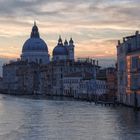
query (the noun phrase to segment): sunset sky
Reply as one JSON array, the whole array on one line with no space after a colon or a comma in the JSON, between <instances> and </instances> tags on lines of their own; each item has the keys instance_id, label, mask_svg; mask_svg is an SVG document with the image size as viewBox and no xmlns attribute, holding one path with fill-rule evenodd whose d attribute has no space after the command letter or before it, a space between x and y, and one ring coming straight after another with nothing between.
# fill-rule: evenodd
<instances>
[{"instance_id":1,"label":"sunset sky","mask_svg":"<svg viewBox=\"0 0 140 140\"><path fill-rule=\"evenodd\" d=\"M135 31L140 29L140 0L0 0L0 57L16 58L20 56L21 51L24 41L29 37L34 20L36 21L39 28L40 34L47 44L49 49L49 53L51 54L53 49L57 43L58 37L60 34L63 39L73 37L75 43L76 57L92 57L104 59L105 58L111 59L115 59L116 55L116 48L117 40L123 37L134 33Z\"/></svg>"}]
</instances>

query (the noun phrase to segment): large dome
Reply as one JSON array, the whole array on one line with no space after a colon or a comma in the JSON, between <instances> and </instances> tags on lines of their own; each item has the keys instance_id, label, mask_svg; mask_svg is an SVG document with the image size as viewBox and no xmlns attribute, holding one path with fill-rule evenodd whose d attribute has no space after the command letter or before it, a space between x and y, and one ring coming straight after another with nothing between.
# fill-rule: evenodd
<instances>
[{"instance_id":1,"label":"large dome","mask_svg":"<svg viewBox=\"0 0 140 140\"><path fill-rule=\"evenodd\" d=\"M44 40L41 39L39 34L38 27L37 28L36 23L34 23L34 25L32 29L32 31L30 37L24 44L22 49L22 53L27 52L32 52L30 51L35 52L40 52L41 50L41 52L45 51L48 52L48 49L46 44Z\"/></svg>"},{"instance_id":2,"label":"large dome","mask_svg":"<svg viewBox=\"0 0 140 140\"><path fill-rule=\"evenodd\" d=\"M34 52L35 51L40 51L38 52L43 51L47 51L48 53L48 48L45 42L43 42L45 41L40 38L29 38L24 44L22 50L22 52L32 52L30 51Z\"/></svg>"},{"instance_id":3,"label":"large dome","mask_svg":"<svg viewBox=\"0 0 140 140\"><path fill-rule=\"evenodd\" d=\"M63 45L61 37L60 37L58 41L58 42L57 46L53 49L53 56L56 55L68 55L68 53L67 48Z\"/></svg>"},{"instance_id":4,"label":"large dome","mask_svg":"<svg viewBox=\"0 0 140 140\"><path fill-rule=\"evenodd\" d=\"M32 28L31 34L29 39L26 40L22 48L21 60L24 61L30 62L34 62L40 64L47 64L49 63L49 59L48 48L44 40L41 39L39 34L38 27L37 28L36 23L34 23L34 26Z\"/></svg>"}]
</instances>

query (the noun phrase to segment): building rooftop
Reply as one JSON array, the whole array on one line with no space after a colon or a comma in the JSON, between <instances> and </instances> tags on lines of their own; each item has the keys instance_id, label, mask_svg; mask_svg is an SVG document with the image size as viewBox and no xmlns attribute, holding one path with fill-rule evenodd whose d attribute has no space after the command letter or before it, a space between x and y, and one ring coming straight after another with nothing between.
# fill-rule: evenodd
<instances>
[{"instance_id":1,"label":"building rooftop","mask_svg":"<svg viewBox=\"0 0 140 140\"><path fill-rule=\"evenodd\" d=\"M13 66L16 65L14 66L18 65L16 66L21 65L38 65L38 64L34 62L30 62L30 63L26 61L23 61L20 60L16 61L11 61L8 63L4 64L4 66Z\"/></svg>"}]
</instances>

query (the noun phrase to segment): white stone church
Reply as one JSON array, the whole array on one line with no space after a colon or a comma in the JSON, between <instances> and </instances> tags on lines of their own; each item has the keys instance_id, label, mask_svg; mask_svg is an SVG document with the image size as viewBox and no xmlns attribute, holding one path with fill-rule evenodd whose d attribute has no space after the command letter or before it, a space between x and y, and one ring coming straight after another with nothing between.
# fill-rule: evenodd
<instances>
[{"instance_id":1,"label":"white stone church","mask_svg":"<svg viewBox=\"0 0 140 140\"><path fill-rule=\"evenodd\" d=\"M24 61L31 62L35 62L39 64L48 64L50 61L48 50L48 47L44 40L40 38L40 36L38 28L35 22L31 32L30 38L26 40L24 44L22 49L21 60ZM53 52L52 57L53 55L53 61L65 61L70 60L74 61L74 47L75 47L73 43L72 37L69 42L69 44L67 40L65 40L64 45L61 38L61 35L58 40L58 43L54 49Z\"/></svg>"},{"instance_id":2,"label":"white stone church","mask_svg":"<svg viewBox=\"0 0 140 140\"><path fill-rule=\"evenodd\" d=\"M90 94L96 94L96 87L102 87L100 95L106 93L106 87L105 83L101 82L102 86L96 85L91 85L96 83L96 74L100 68L96 60L88 59L75 60L75 56L74 51L75 47L74 42L72 38L70 38L69 42L65 39L64 44L60 35L59 37L58 42L52 53L52 59L51 61L47 45L43 39L41 39L37 25L34 23L31 33L30 38L26 40L23 46L20 60L3 65L3 92L10 94L18 94L22 95L27 94L32 94L55 95L64 96L66 95L73 96L83 92L80 88L81 83L89 83L88 86L82 85L86 88L95 87L90 89ZM77 83L72 87L73 84L70 82L73 78L73 77L67 77L67 75L74 75L74 78ZM90 75L90 77L86 77L85 75ZM85 91L89 91L89 89L85 89ZM68 83L65 83L67 78ZM79 73L81 73L79 78ZM83 94L88 94L87 92ZM79 81L80 78L80 83Z\"/></svg>"}]
</instances>

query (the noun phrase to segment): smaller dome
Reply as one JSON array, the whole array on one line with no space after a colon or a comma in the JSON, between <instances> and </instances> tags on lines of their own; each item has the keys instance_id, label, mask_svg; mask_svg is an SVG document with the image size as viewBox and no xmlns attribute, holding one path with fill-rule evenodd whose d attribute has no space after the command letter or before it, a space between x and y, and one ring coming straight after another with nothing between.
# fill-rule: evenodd
<instances>
[{"instance_id":1,"label":"smaller dome","mask_svg":"<svg viewBox=\"0 0 140 140\"><path fill-rule=\"evenodd\" d=\"M68 52L65 46L62 45L64 44L58 44L53 50L53 56L56 55L68 55Z\"/></svg>"},{"instance_id":2,"label":"smaller dome","mask_svg":"<svg viewBox=\"0 0 140 140\"><path fill-rule=\"evenodd\" d=\"M56 55L68 55L68 53L67 49L63 44L63 42L60 35L59 37L57 46L53 49L53 56Z\"/></svg>"}]
</instances>

